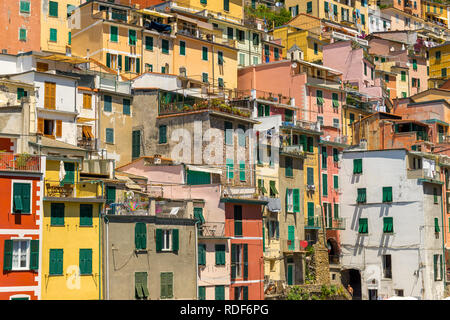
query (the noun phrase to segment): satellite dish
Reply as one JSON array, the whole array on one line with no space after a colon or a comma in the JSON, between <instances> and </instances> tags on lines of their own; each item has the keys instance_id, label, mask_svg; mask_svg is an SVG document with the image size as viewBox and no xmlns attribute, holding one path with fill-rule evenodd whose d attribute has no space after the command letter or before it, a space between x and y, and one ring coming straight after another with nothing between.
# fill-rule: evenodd
<instances>
[{"instance_id":1,"label":"satellite dish","mask_svg":"<svg viewBox=\"0 0 450 320\"><path fill-rule=\"evenodd\" d=\"M297 63L295 63L291 64L292 69L293 68L296 68L297 67Z\"/></svg>"}]
</instances>

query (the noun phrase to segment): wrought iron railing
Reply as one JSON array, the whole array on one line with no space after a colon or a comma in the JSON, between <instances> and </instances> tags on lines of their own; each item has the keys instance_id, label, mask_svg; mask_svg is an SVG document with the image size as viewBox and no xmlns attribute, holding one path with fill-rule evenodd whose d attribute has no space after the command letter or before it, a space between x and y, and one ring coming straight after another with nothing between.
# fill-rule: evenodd
<instances>
[{"instance_id":1,"label":"wrought iron railing","mask_svg":"<svg viewBox=\"0 0 450 320\"><path fill-rule=\"evenodd\" d=\"M0 153L0 171L23 171L36 172L40 172L41 168L41 160L39 156L24 154L4 153Z\"/></svg>"}]
</instances>

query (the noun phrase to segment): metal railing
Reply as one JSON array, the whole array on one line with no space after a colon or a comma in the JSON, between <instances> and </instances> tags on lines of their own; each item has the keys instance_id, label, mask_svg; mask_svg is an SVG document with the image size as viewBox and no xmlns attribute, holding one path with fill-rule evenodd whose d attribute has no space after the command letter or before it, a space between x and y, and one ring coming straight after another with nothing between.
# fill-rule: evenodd
<instances>
[{"instance_id":1,"label":"metal railing","mask_svg":"<svg viewBox=\"0 0 450 320\"><path fill-rule=\"evenodd\" d=\"M225 235L225 222L206 222L204 223L199 225L199 237L209 238L220 237L224 237Z\"/></svg>"},{"instance_id":2,"label":"metal railing","mask_svg":"<svg viewBox=\"0 0 450 320\"><path fill-rule=\"evenodd\" d=\"M315 216L313 217L306 217L305 220L305 224L304 228L307 229L317 229L321 228L322 224L322 220L321 217Z\"/></svg>"},{"instance_id":3,"label":"metal railing","mask_svg":"<svg viewBox=\"0 0 450 320\"><path fill-rule=\"evenodd\" d=\"M300 240L296 239L292 240L288 239L281 239L280 241L281 247L281 251L284 252L301 252L305 250L300 246Z\"/></svg>"},{"instance_id":4,"label":"metal railing","mask_svg":"<svg viewBox=\"0 0 450 320\"><path fill-rule=\"evenodd\" d=\"M281 152L284 153L298 155L302 155L303 153L303 145L290 145L286 146L281 146Z\"/></svg>"},{"instance_id":5,"label":"metal railing","mask_svg":"<svg viewBox=\"0 0 450 320\"><path fill-rule=\"evenodd\" d=\"M41 168L41 160L39 156L24 154L4 153L0 153L0 171L19 171L36 172L40 172Z\"/></svg>"},{"instance_id":6,"label":"metal railing","mask_svg":"<svg viewBox=\"0 0 450 320\"><path fill-rule=\"evenodd\" d=\"M77 146L82 148L90 150L94 150L95 148L95 140L91 139L88 139L82 138L77 140Z\"/></svg>"},{"instance_id":7,"label":"metal railing","mask_svg":"<svg viewBox=\"0 0 450 320\"><path fill-rule=\"evenodd\" d=\"M409 169L407 173L407 178L410 179L425 179L440 180L440 177L439 172L425 169Z\"/></svg>"},{"instance_id":8,"label":"metal railing","mask_svg":"<svg viewBox=\"0 0 450 320\"><path fill-rule=\"evenodd\" d=\"M326 227L327 229L336 230L345 230L346 222L345 218L334 218L332 219L327 221L327 225Z\"/></svg>"}]
</instances>

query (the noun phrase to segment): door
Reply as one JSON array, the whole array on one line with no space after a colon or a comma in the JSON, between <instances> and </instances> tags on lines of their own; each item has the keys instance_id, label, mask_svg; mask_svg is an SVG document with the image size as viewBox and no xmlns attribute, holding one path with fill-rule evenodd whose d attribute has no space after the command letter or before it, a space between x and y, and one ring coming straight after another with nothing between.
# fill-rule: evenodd
<instances>
[{"instance_id":1,"label":"door","mask_svg":"<svg viewBox=\"0 0 450 320\"><path fill-rule=\"evenodd\" d=\"M308 202L308 226L313 227L314 225L314 203L312 202Z\"/></svg>"},{"instance_id":2,"label":"door","mask_svg":"<svg viewBox=\"0 0 450 320\"><path fill-rule=\"evenodd\" d=\"M368 290L369 296L369 300L377 300L377 289L370 289Z\"/></svg>"},{"instance_id":3,"label":"door","mask_svg":"<svg viewBox=\"0 0 450 320\"><path fill-rule=\"evenodd\" d=\"M294 264L288 264L287 267L287 284L289 285L293 285L294 283L293 279L294 275Z\"/></svg>"},{"instance_id":4,"label":"door","mask_svg":"<svg viewBox=\"0 0 450 320\"><path fill-rule=\"evenodd\" d=\"M295 248L295 226L288 226L288 249L290 250L294 250Z\"/></svg>"}]
</instances>

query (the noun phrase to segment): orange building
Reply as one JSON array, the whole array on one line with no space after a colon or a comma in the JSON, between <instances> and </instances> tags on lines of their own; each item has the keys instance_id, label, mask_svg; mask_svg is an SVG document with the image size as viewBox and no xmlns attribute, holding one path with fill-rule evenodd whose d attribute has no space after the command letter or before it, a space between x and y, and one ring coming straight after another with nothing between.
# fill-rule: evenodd
<instances>
[{"instance_id":1,"label":"orange building","mask_svg":"<svg viewBox=\"0 0 450 320\"><path fill-rule=\"evenodd\" d=\"M263 249L263 237L262 232L263 226L262 217L263 205L268 203L266 201L250 199L222 198L220 202L225 202L225 237L230 237L231 241L231 271L230 300L264 300L264 272Z\"/></svg>"},{"instance_id":2,"label":"orange building","mask_svg":"<svg viewBox=\"0 0 450 320\"><path fill-rule=\"evenodd\" d=\"M41 164L41 157L25 154L14 154L10 148L9 152L0 154L0 203L0 261L0 300L40 300L41 285L40 280L40 249L42 245L40 241L42 218L42 192L43 188Z\"/></svg>"},{"instance_id":3,"label":"orange building","mask_svg":"<svg viewBox=\"0 0 450 320\"><path fill-rule=\"evenodd\" d=\"M2 21L0 28L0 33L3 35L0 38L0 50L6 50L5 53L14 54L21 52L36 51L40 50L41 31L40 14L40 5L41 1L23 0L18 1L0 1L0 21Z\"/></svg>"}]
</instances>

